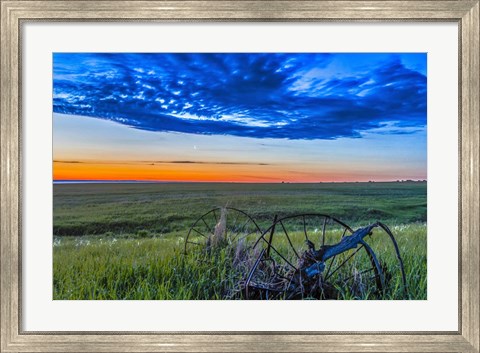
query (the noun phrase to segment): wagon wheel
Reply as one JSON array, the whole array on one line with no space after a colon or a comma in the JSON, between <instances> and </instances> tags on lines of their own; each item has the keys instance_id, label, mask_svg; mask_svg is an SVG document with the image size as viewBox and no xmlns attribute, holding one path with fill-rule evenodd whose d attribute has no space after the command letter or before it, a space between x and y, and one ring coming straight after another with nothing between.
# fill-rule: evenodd
<instances>
[{"instance_id":1,"label":"wagon wheel","mask_svg":"<svg viewBox=\"0 0 480 353\"><path fill-rule=\"evenodd\" d=\"M332 258L321 264L317 263L318 271L315 275L315 266L311 267L314 273L311 278L305 275L305 268L315 265L316 261L309 263L308 250L314 247L317 251L320 247L336 244L344 237L354 233L349 226L335 218L328 215L318 214L304 214L285 217L274 221L273 225L260 236L254 247L262 247L261 251L250 271L245 281L245 299L300 299L305 298L328 299L346 299L378 297L384 290L384 278L381 266L372 248L365 241L355 249L349 250Z\"/></svg>"},{"instance_id":2,"label":"wagon wheel","mask_svg":"<svg viewBox=\"0 0 480 353\"><path fill-rule=\"evenodd\" d=\"M257 239L261 231L255 220L246 213L237 209L229 207L219 207L211 210L197 219L190 228L185 240L184 252L185 254L199 249L208 247L213 244L220 242L230 244L237 242L246 242L252 239Z\"/></svg>"},{"instance_id":3,"label":"wagon wheel","mask_svg":"<svg viewBox=\"0 0 480 353\"><path fill-rule=\"evenodd\" d=\"M373 234L367 239L368 244L375 253L379 254L379 262L384 275L385 289L384 294L387 299L409 299L406 277L404 265L400 252L399 246L392 231L384 224L380 222L377 222L377 227L373 230Z\"/></svg>"}]
</instances>

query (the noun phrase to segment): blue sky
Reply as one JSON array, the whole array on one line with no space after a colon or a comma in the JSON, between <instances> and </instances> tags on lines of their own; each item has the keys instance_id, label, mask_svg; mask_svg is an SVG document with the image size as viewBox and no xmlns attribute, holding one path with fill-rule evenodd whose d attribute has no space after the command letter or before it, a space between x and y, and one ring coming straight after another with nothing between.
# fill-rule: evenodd
<instances>
[{"instance_id":1,"label":"blue sky","mask_svg":"<svg viewBox=\"0 0 480 353\"><path fill-rule=\"evenodd\" d=\"M213 135L225 135L264 138L309 139L335 139L341 137L361 137L362 132L388 126L387 134L402 134L411 132L414 128L426 126L426 54L86 54L56 53L54 57L53 107L55 113L89 116L111 120L139 129Z\"/></svg>"},{"instance_id":2,"label":"blue sky","mask_svg":"<svg viewBox=\"0 0 480 353\"><path fill-rule=\"evenodd\" d=\"M420 53L336 53L194 54L57 53L53 55L54 175L55 179L135 179L142 180L279 182L354 181L412 179L427 179L427 55Z\"/></svg>"}]
</instances>

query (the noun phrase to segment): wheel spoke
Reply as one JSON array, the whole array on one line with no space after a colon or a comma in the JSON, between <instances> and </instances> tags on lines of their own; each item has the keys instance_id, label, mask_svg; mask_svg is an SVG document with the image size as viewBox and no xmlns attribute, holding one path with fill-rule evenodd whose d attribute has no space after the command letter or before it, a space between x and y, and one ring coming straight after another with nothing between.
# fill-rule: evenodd
<instances>
[{"instance_id":1,"label":"wheel spoke","mask_svg":"<svg viewBox=\"0 0 480 353\"><path fill-rule=\"evenodd\" d=\"M327 217L324 217L324 220L322 232L322 241L321 245L324 246L325 242L326 225L327 221Z\"/></svg>"},{"instance_id":2,"label":"wheel spoke","mask_svg":"<svg viewBox=\"0 0 480 353\"><path fill-rule=\"evenodd\" d=\"M197 228L192 228L192 230L204 237L207 238L209 238L201 232L196 229Z\"/></svg>"},{"instance_id":3,"label":"wheel spoke","mask_svg":"<svg viewBox=\"0 0 480 353\"><path fill-rule=\"evenodd\" d=\"M240 228L235 229L234 233L236 234L234 238L232 239L234 240L239 236L241 231L243 230L241 229L245 229L245 226L249 223L250 219L247 218L247 219L242 225ZM249 235L256 231L254 229L254 231L248 234ZM244 238L247 236L243 237Z\"/></svg>"},{"instance_id":4,"label":"wheel spoke","mask_svg":"<svg viewBox=\"0 0 480 353\"><path fill-rule=\"evenodd\" d=\"M306 240L306 241L310 241L309 240L306 229L306 225L305 216L303 215L302 217L303 221L303 225L304 233Z\"/></svg>"},{"instance_id":5,"label":"wheel spoke","mask_svg":"<svg viewBox=\"0 0 480 353\"><path fill-rule=\"evenodd\" d=\"M188 243L201 246L201 245L205 245L203 244L202 244L195 242L190 241L186 241L186 243Z\"/></svg>"},{"instance_id":6,"label":"wheel spoke","mask_svg":"<svg viewBox=\"0 0 480 353\"><path fill-rule=\"evenodd\" d=\"M272 250L279 256L290 266L295 270L297 270L298 269L282 255L274 246L270 244L269 247ZM261 239L267 243L268 244L270 243L265 239L262 237Z\"/></svg>"},{"instance_id":7,"label":"wheel spoke","mask_svg":"<svg viewBox=\"0 0 480 353\"><path fill-rule=\"evenodd\" d=\"M297 258L300 259L300 258L292 243L287 231L282 221L280 221L280 223L285 234L290 245L290 246L294 252Z\"/></svg>"},{"instance_id":8,"label":"wheel spoke","mask_svg":"<svg viewBox=\"0 0 480 353\"><path fill-rule=\"evenodd\" d=\"M337 255L335 255L330 262L325 275L325 279L329 278L331 268L336 261L336 259Z\"/></svg>"},{"instance_id":9,"label":"wheel spoke","mask_svg":"<svg viewBox=\"0 0 480 353\"><path fill-rule=\"evenodd\" d=\"M254 229L252 232L250 232L247 234L239 238L240 240L245 239L252 234L256 233L258 231ZM237 236L238 238L238 235Z\"/></svg>"},{"instance_id":10,"label":"wheel spoke","mask_svg":"<svg viewBox=\"0 0 480 353\"><path fill-rule=\"evenodd\" d=\"M212 232L213 235L213 229L215 228L211 228L207 223L203 217L202 216L202 220L205 225L210 232Z\"/></svg>"},{"instance_id":11,"label":"wheel spoke","mask_svg":"<svg viewBox=\"0 0 480 353\"><path fill-rule=\"evenodd\" d=\"M362 245L359 247L350 255L333 271L332 272L329 276L325 278L325 282L329 278L336 272L349 260L361 249L363 248L363 245Z\"/></svg>"},{"instance_id":12,"label":"wheel spoke","mask_svg":"<svg viewBox=\"0 0 480 353\"><path fill-rule=\"evenodd\" d=\"M232 230L235 234L237 230L238 229L234 227L236 226L239 215L239 213L237 213L233 222L232 226Z\"/></svg>"}]
</instances>

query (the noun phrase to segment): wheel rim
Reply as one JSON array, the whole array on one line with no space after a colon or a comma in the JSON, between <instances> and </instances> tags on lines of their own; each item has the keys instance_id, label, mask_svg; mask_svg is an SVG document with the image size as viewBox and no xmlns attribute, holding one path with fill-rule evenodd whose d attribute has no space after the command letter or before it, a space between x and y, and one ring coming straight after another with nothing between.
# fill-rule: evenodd
<instances>
[{"instance_id":1,"label":"wheel rim","mask_svg":"<svg viewBox=\"0 0 480 353\"><path fill-rule=\"evenodd\" d=\"M201 216L193 223L188 232L185 240L184 249L184 254L188 253L192 250L208 247L213 238L221 234L228 243L232 243L242 241L246 241L250 238L256 239L262 233L258 225L252 217L245 212L235 208L227 207L217 207L207 212ZM219 223L224 221L224 225Z\"/></svg>"},{"instance_id":2,"label":"wheel rim","mask_svg":"<svg viewBox=\"0 0 480 353\"><path fill-rule=\"evenodd\" d=\"M315 247L336 244L346 235L350 235L353 231L348 225L331 216L323 214L304 214L290 216L275 220L271 227L265 231L253 247L263 247L264 251L259 256L247 277L245 291L245 298L264 299L297 299L309 297L315 297L319 299L332 299L349 296L345 293L338 293L345 287L353 289L351 293L360 290L362 285L371 288L375 294L383 293L384 281L382 269L372 248L365 242L355 249L341 254L325 262L323 272L311 280L304 277L301 272L303 257L308 246L306 242L310 241ZM364 284L367 273L372 272L368 277L368 283ZM281 236L284 241L277 241Z\"/></svg>"}]
</instances>

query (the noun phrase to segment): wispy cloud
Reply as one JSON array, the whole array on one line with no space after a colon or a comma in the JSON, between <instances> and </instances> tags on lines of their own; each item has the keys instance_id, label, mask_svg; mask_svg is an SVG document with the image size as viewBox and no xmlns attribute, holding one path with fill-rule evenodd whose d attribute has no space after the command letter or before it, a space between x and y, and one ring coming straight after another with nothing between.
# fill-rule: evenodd
<instances>
[{"instance_id":1,"label":"wispy cloud","mask_svg":"<svg viewBox=\"0 0 480 353\"><path fill-rule=\"evenodd\" d=\"M265 163L261 163L241 162L220 162L200 161L193 161L186 160L182 161L155 161L150 163L161 164L200 164L221 165L257 165L264 166L269 165L271 164Z\"/></svg>"},{"instance_id":2,"label":"wispy cloud","mask_svg":"<svg viewBox=\"0 0 480 353\"><path fill-rule=\"evenodd\" d=\"M54 163L58 163L71 164L76 164L85 163L81 161L70 161L64 160L66 161L60 160L53 160Z\"/></svg>"},{"instance_id":3,"label":"wispy cloud","mask_svg":"<svg viewBox=\"0 0 480 353\"><path fill-rule=\"evenodd\" d=\"M72 164L88 164L111 165L145 165L168 164L191 164L214 165L249 165L266 166L272 164L266 163L239 162L209 161L196 161L184 160L162 161L141 161L137 162L127 161L103 161L99 160L85 161L59 160L54 160L53 163Z\"/></svg>"},{"instance_id":4,"label":"wispy cloud","mask_svg":"<svg viewBox=\"0 0 480 353\"><path fill-rule=\"evenodd\" d=\"M399 55L363 54L363 61L369 64L359 66L354 64L362 54L243 54L106 54L58 53L54 56L54 79L53 106L54 112L103 118L143 130L240 136L262 138L309 139L334 139L342 137L362 137L363 132L383 128L382 134L404 134L426 125L426 103L427 82L424 72L426 65L426 54L403 54ZM401 58L406 56L414 57L421 69L417 71L405 65Z\"/></svg>"}]
</instances>

